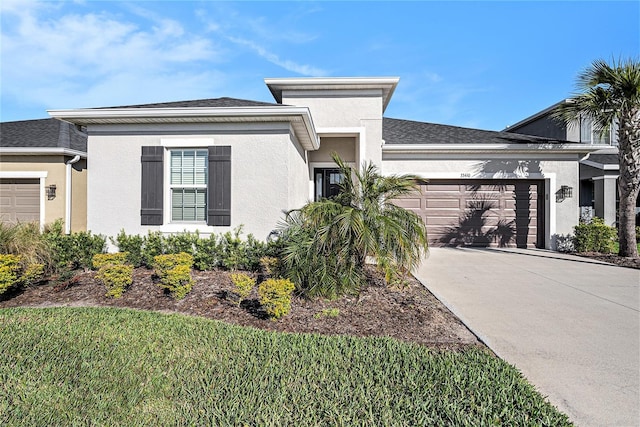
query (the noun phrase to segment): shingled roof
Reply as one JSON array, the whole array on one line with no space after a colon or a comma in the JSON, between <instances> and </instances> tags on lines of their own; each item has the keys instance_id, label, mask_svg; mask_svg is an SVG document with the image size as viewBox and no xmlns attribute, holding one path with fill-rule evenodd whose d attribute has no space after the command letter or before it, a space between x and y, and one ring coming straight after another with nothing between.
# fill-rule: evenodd
<instances>
[{"instance_id":1,"label":"shingled roof","mask_svg":"<svg viewBox=\"0 0 640 427\"><path fill-rule=\"evenodd\" d=\"M383 118L383 138L386 144L499 144L564 143L568 142L548 138L511 133L476 129L431 123L389 118Z\"/></svg>"},{"instance_id":2,"label":"shingled roof","mask_svg":"<svg viewBox=\"0 0 640 427\"><path fill-rule=\"evenodd\" d=\"M0 123L0 147L25 148L61 148L73 150L86 153L87 149L87 134L68 123L53 118L45 119L5 122Z\"/></svg>"},{"instance_id":3,"label":"shingled roof","mask_svg":"<svg viewBox=\"0 0 640 427\"><path fill-rule=\"evenodd\" d=\"M282 106L282 104L264 102L225 97L219 98L204 99L196 100L156 103L112 107L103 107L98 109L132 108L196 108L200 107L211 108L251 107L278 106Z\"/></svg>"}]
</instances>

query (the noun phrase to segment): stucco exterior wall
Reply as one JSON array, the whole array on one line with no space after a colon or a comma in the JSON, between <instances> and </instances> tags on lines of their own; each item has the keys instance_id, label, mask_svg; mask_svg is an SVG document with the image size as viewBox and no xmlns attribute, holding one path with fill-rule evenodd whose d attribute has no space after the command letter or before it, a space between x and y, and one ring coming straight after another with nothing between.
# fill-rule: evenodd
<instances>
[{"instance_id":1,"label":"stucco exterior wall","mask_svg":"<svg viewBox=\"0 0 640 427\"><path fill-rule=\"evenodd\" d=\"M336 152L344 161L351 162L356 162L356 142L354 137L321 137L320 147L318 150L309 152L309 162L333 162L331 155L332 152Z\"/></svg>"},{"instance_id":2,"label":"stucco exterior wall","mask_svg":"<svg viewBox=\"0 0 640 427\"><path fill-rule=\"evenodd\" d=\"M345 129L351 131L358 129L359 137L359 145L356 150L358 156L355 160L359 165L363 161L371 161L377 165L381 165L382 127L383 103L382 90L364 90L362 91L348 91L284 92L282 102L285 104L308 107L313 118L314 125L319 132L330 130L339 134Z\"/></svg>"},{"instance_id":3,"label":"stucco exterior wall","mask_svg":"<svg viewBox=\"0 0 640 427\"><path fill-rule=\"evenodd\" d=\"M545 238L547 247L554 248L555 235L573 233L573 228L578 222L579 211L578 204L578 193L579 185L577 156L567 155L562 158L553 158L548 160L520 155L517 159L503 155L479 156L472 158L462 156L440 155L423 155L416 159L416 154L394 154L385 156L382 169L384 174L414 174L426 179L511 179L517 178L526 179L544 179L546 184L545 199ZM556 203L556 193L563 184L573 188L573 197Z\"/></svg>"},{"instance_id":4,"label":"stucco exterior wall","mask_svg":"<svg viewBox=\"0 0 640 427\"><path fill-rule=\"evenodd\" d=\"M0 169L3 173L20 172L46 172L47 176L44 181L45 187L56 184L56 197L50 200L44 195L44 221L46 225L58 219L65 220L66 176L66 169L65 162L72 158L59 155L27 155L23 156L5 155L1 157ZM72 214L71 231L86 231L86 180L87 176L85 163L82 159L72 171Z\"/></svg>"},{"instance_id":5,"label":"stucco exterior wall","mask_svg":"<svg viewBox=\"0 0 640 427\"><path fill-rule=\"evenodd\" d=\"M226 232L242 224L244 234L252 233L256 238L264 240L282 217L282 208L295 207L307 197L305 158L292 142L288 125L271 126L267 129L246 125L236 125L232 132L228 126L209 125L200 127L197 132L187 130L182 126L157 126L152 134L126 135L126 126L119 126L117 132L108 126L97 126L90 130L88 145L89 167L88 194L89 229L114 237L122 228L129 234L146 234L148 230L159 230L166 233L198 229L202 234ZM187 148L191 142L195 144L222 146L231 146L231 227L210 227L205 224L170 224L165 198L164 226L153 227L140 225L141 191L141 146L181 144ZM301 177L302 184L293 185ZM164 186L167 194L168 181Z\"/></svg>"}]
</instances>

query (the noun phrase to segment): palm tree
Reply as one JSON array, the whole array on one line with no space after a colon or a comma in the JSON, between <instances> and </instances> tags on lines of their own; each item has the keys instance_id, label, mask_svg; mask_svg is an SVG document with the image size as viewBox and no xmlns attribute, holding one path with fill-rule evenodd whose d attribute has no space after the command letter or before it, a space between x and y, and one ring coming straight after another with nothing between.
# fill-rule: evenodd
<instances>
[{"instance_id":1,"label":"palm tree","mask_svg":"<svg viewBox=\"0 0 640 427\"><path fill-rule=\"evenodd\" d=\"M383 271L387 282L400 280L420 262L421 257L428 248L425 224L419 216L395 205L393 201L416 190L417 177L410 175L394 176L382 176L372 163L364 164L361 170L354 170L334 153L333 157L343 177L338 195L333 198L309 203L300 209L289 213L282 230L285 243L283 261L288 277L298 284L307 295L319 295L327 297L335 297L345 293L356 292L365 284L364 266L368 257L374 257L378 268Z\"/></svg>"},{"instance_id":2,"label":"palm tree","mask_svg":"<svg viewBox=\"0 0 640 427\"><path fill-rule=\"evenodd\" d=\"M619 209L619 256L638 258L636 242L635 217L635 208L640 188L640 61L631 59L615 61L610 65L602 60L596 60L577 77L578 92L556 110L554 116L568 124L575 124L579 118L591 119L594 127L602 133L608 132L613 123L617 123L619 169L618 192L620 198Z\"/></svg>"}]
</instances>

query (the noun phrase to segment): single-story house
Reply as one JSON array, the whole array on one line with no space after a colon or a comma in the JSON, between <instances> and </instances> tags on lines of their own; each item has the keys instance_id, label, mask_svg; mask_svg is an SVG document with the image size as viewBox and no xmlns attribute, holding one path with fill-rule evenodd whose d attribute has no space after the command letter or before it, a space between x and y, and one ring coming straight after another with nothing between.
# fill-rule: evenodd
<instances>
[{"instance_id":1,"label":"single-story house","mask_svg":"<svg viewBox=\"0 0 640 427\"><path fill-rule=\"evenodd\" d=\"M503 131L515 133L562 139L588 145L597 149L580 160L579 171L580 182L579 189L579 204L582 218L587 219L597 216L604 219L605 223L612 226L617 225L617 209L619 198L617 186L617 179L619 175L618 145L617 130L615 122L609 132L601 133L594 129L591 119L583 118L568 126L552 118L553 111L568 100L563 100L520 121L508 127ZM640 197L637 202L636 213L636 222L640 225Z\"/></svg>"},{"instance_id":2,"label":"single-story house","mask_svg":"<svg viewBox=\"0 0 640 427\"><path fill-rule=\"evenodd\" d=\"M47 119L6 122L0 123L0 221L9 223L38 221L41 227L58 219L64 220L66 232L86 230L86 210L87 180L86 160L87 156L87 135L82 128L64 121Z\"/></svg>"},{"instance_id":3,"label":"single-story house","mask_svg":"<svg viewBox=\"0 0 640 427\"><path fill-rule=\"evenodd\" d=\"M396 77L366 78L270 78L264 80L276 103L267 103L228 98L221 98L116 107L48 111L51 117L86 129L88 135L87 226L91 231L113 236L123 229L128 233L199 231L204 234L225 232L241 225L259 239L265 239L283 218L283 211L298 208L308 201L331 195L340 179L330 155L333 151L355 166L370 161L384 174L414 173L423 179L419 193L398 202L424 218L432 245L461 244L554 248L556 235L570 233L578 221L578 198L571 191L579 186L578 161L594 149L590 146L558 139L458 127L382 117L399 81Z\"/></svg>"}]
</instances>

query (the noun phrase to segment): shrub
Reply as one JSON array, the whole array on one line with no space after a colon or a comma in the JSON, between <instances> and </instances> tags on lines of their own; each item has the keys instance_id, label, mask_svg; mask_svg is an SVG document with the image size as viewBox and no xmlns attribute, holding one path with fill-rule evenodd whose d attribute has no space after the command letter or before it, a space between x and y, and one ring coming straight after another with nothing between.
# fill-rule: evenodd
<instances>
[{"instance_id":1,"label":"shrub","mask_svg":"<svg viewBox=\"0 0 640 427\"><path fill-rule=\"evenodd\" d=\"M133 280L133 265L117 264L104 264L99 269L95 277L105 285L107 289L107 294L105 295L115 298L120 298L126 288L132 284Z\"/></svg>"},{"instance_id":2,"label":"shrub","mask_svg":"<svg viewBox=\"0 0 640 427\"><path fill-rule=\"evenodd\" d=\"M637 226L636 229L636 242L639 243L640 243L640 226Z\"/></svg>"},{"instance_id":3,"label":"shrub","mask_svg":"<svg viewBox=\"0 0 640 427\"><path fill-rule=\"evenodd\" d=\"M98 269L106 265L123 265L127 262L129 254L126 252L119 252L115 253L110 253L98 254L94 255L92 262L93 268Z\"/></svg>"},{"instance_id":4,"label":"shrub","mask_svg":"<svg viewBox=\"0 0 640 427\"><path fill-rule=\"evenodd\" d=\"M144 239L143 247L142 252L142 264L149 268L154 268L154 261L156 256L161 255L166 253L164 249L164 243L162 234L158 231L154 232L149 231L147 235Z\"/></svg>"},{"instance_id":5,"label":"shrub","mask_svg":"<svg viewBox=\"0 0 640 427\"><path fill-rule=\"evenodd\" d=\"M7 254L20 255L22 265L28 265L37 264L42 265L44 270L51 271L54 264L52 249L46 239L40 231L39 225L33 221L28 223L8 224L0 223L0 254Z\"/></svg>"},{"instance_id":6,"label":"shrub","mask_svg":"<svg viewBox=\"0 0 640 427\"><path fill-rule=\"evenodd\" d=\"M172 234L165 236L163 244L164 249L164 253L174 254L181 253L186 253L195 256L196 243L199 239L199 232L193 233L185 231L180 233Z\"/></svg>"},{"instance_id":7,"label":"shrub","mask_svg":"<svg viewBox=\"0 0 640 427\"><path fill-rule=\"evenodd\" d=\"M595 217L589 222L583 222L574 227L574 243L576 252L589 252L610 253L614 252L615 246L617 239L617 230L613 227L607 226L602 218Z\"/></svg>"},{"instance_id":8,"label":"shrub","mask_svg":"<svg viewBox=\"0 0 640 427\"><path fill-rule=\"evenodd\" d=\"M137 268L143 265L143 248L144 238L139 235L127 235L122 229L115 239L110 238L111 242L117 246L119 251L127 253L127 261Z\"/></svg>"},{"instance_id":9,"label":"shrub","mask_svg":"<svg viewBox=\"0 0 640 427\"><path fill-rule=\"evenodd\" d=\"M354 170L334 153L333 158L344 178L339 185L339 193L333 198L316 201L288 213L281 231L284 246L282 254L285 275L294 281L307 296L319 296L334 298L349 293L356 293L367 283L363 265L369 256L375 258L377 268L383 272L387 283L394 283L402 280L420 261L428 246L425 222L417 215L394 204L398 198L416 191L418 177L410 175L383 176L372 163L364 164L360 170Z\"/></svg>"},{"instance_id":10,"label":"shrub","mask_svg":"<svg viewBox=\"0 0 640 427\"><path fill-rule=\"evenodd\" d=\"M212 234L207 238L199 238L195 243L195 247L194 264L195 268L202 271L207 270L211 270L222 266L222 252L223 248L217 235Z\"/></svg>"},{"instance_id":11,"label":"shrub","mask_svg":"<svg viewBox=\"0 0 640 427\"><path fill-rule=\"evenodd\" d=\"M92 260L94 255L105 252L106 243L106 237L102 235L93 235L90 231L65 234L62 228L63 224L62 221L57 221L44 228L44 237L48 242L51 248L56 270L81 268L88 269L92 268Z\"/></svg>"},{"instance_id":12,"label":"shrub","mask_svg":"<svg viewBox=\"0 0 640 427\"><path fill-rule=\"evenodd\" d=\"M281 271L281 263L279 258L271 256L265 256L260 259L260 263L261 269L263 276L267 278L272 277L280 277Z\"/></svg>"},{"instance_id":13,"label":"shrub","mask_svg":"<svg viewBox=\"0 0 640 427\"><path fill-rule=\"evenodd\" d=\"M296 286L289 279L275 279L271 278L262 282L258 288L258 292L261 304L269 316L274 320L276 320L289 313L291 305L291 294Z\"/></svg>"},{"instance_id":14,"label":"shrub","mask_svg":"<svg viewBox=\"0 0 640 427\"><path fill-rule=\"evenodd\" d=\"M337 308L333 308L329 309L324 309L317 313L313 316L314 318L319 319L323 317L334 318L338 317L339 315L339 309Z\"/></svg>"},{"instance_id":15,"label":"shrub","mask_svg":"<svg viewBox=\"0 0 640 427\"><path fill-rule=\"evenodd\" d=\"M154 269L156 274L160 280L160 286L168 291L173 295L175 299L183 299L191 290L193 283L191 276L191 268L193 264L193 258L190 254L182 253L178 254L172 254L158 255L154 257Z\"/></svg>"},{"instance_id":16,"label":"shrub","mask_svg":"<svg viewBox=\"0 0 640 427\"><path fill-rule=\"evenodd\" d=\"M256 279L252 277L245 273L232 273L231 276L232 283L234 284L234 289L239 298L238 299L237 303L239 306L241 302L248 297L256 283Z\"/></svg>"},{"instance_id":17,"label":"shrub","mask_svg":"<svg viewBox=\"0 0 640 427\"><path fill-rule=\"evenodd\" d=\"M18 283L19 273L21 269L20 262L20 257L16 255L6 254L0 256L0 295Z\"/></svg>"},{"instance_id":18,"label":"shrub","mask_svg":"<svg viewBox=\"0 0 640 427\"><path fill-rule=\"evenodd\" d=\"M124 291L133 281L133 272L134 266L125 264L129 253L121 252L116 253L96 254L93 258L92 263L93 267L99 269L95 277L107 287L107 295L116 298L121 297Z\"/></svg>"},{"instance_id":19,"label":"shrub","mask_svg":"<svg viewBox=\"0 0 640 427\"><path fill-rule=\"evenodd\" d=\"M0 295L9 289L16 286L30 285L41 280L44 274L44 265L37 263L28 263L26 259L19 255L7 254L0 254Z\"/></svg>"}]
</instances>

